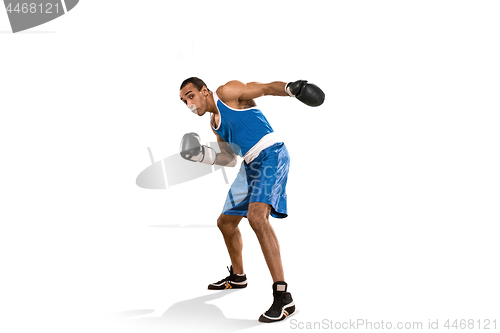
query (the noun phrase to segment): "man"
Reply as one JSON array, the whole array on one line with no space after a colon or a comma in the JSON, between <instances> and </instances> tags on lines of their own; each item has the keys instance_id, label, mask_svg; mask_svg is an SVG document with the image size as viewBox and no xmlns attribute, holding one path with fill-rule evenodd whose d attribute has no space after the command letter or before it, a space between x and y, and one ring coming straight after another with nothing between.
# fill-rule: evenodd
<instances>
[{"instance_id":1,"label":"man","mask_svg":"<svg viewBox=\"0 0 500 333\"><path fill-rule=\"evenodd\" d=\"M318 106L322 104L325 96L319 87L302 80L288 83L278 81L266 84L253 82L245 84L238 81L231 81L220 87L214 92L210 91L202 80L194 76L185 80L180 86L180 98L194 114L202 116L209 112L212 129L222 152L218 153L210 147L202 145L198 134L192 133L185 134L181 143L181 156L187 160L226 166L235 166L237 159L236 154L243 156L244 161L227 197L222 214L218 217L217 224L223 235L231 261L229 276L207 287L212 290L247 287L247 279L243 269L242 256L242 240L238 225L243 217L247 218L258 239L273 280L273 305L259 318L259 322L273 322L282 320L295 311L295 305L291 295L287 290L282 265L278 240L269 222L270 215L276 218L287 218L287 199L285 190L287 181L289 165L289 156L285 144L278 140L272 128L260 109L257 108L254 99L266 95L295 97L310 106Z\"/></svg>"}]
</instances>

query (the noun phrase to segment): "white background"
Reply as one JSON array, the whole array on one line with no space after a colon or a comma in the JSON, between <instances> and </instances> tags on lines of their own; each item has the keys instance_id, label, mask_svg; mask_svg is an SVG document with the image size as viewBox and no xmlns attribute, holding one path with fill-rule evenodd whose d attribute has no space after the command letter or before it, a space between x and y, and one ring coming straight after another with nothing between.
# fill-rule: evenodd
<instances>
[{"instance_id":1,"label":"white background","mask_svg":"<svg viewBox=\"0 0 500 333\"><path fill-rule=\"evenodd\" d=\"M82 1L70 12L52 22L12 35L6 12L0 10L0 140L1 144L0 329L6 332L94 332L205 331L230 332L250 327L248 331L293 331L292 322L368 320L397 322L439 320L441 328L446 319L496 319L500 328L499 282L500 116L500 36L499 4L495 1L176 1ZM257 317L272 304L271 279L255 235L243 219L244 262L250 285L244 290L222 294L207 292L206 285L224 277L229 260L216 222L229 186L224 183L221 172L165 190L145 190L135 185L136 176L151 163L146 147L151 147L156 160L175 154L183 133L197 131L206 142L213 140L207 119L196 118L178 99L179 84L188 76L199 76L213 89L230 80L270 82L306 79L320 86L327 94L324 105L313 109L291 98L266 97L256 100L275 129L285 141L292 157L288 191L290 217L272 222L281 244L286 279L299 311L288 320L273 326L257 324Z\"/></svg>"}]
</instances>

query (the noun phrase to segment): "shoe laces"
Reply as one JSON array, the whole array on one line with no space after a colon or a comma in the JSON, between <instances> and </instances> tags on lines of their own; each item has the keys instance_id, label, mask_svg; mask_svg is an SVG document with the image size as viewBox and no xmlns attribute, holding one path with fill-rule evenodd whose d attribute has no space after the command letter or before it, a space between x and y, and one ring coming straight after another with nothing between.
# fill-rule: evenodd
<instances>
[{"instance_id":1,"label":"shoe laces","mask_svg":"<svg viewBox=\"0 0 500 333\"><path fill-rule=\"evenodd\" d=\"M230 275L226 277L223 279L222 279L215 283L217 284L221 284L222 283L230 280L233 274L232 271L232 267L227 266L227 268L229 272Z\"/></svg>"}]
</instances>

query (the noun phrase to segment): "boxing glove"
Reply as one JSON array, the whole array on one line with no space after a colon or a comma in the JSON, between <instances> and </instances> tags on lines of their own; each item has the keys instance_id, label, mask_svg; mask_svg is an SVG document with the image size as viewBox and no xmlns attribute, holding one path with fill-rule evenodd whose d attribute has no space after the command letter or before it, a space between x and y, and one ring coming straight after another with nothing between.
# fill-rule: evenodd
<instances>
[{"instance_id":1,"label":"boxing glove","mask_svg":"<svg viewBox=\"0 0 500 333\"><path fill-rule=\"evenodd\" d=\"M214 149L205 145L201 145L201 141L199 136L195 133L188 133L183 136L181 141L180 150L180 154L184 159L195 162L199 162L211 165L215 164L217 159L217 155Z\"/></svg>"},{"instance_id":2,"label":"boxing glove","mask_svg":"<svg viewBox=\"0 0 500 333\"><path fill-rule=\"evenodd\" d=\"M324 92L317 86L313 84L309 83L305 80L299 80L294 82L290 82L286 85L285 90L288 95L292 97L295 97L306 105L314 107L319 106L324 102L325 96Z\"/></svg>"}]
</instances>

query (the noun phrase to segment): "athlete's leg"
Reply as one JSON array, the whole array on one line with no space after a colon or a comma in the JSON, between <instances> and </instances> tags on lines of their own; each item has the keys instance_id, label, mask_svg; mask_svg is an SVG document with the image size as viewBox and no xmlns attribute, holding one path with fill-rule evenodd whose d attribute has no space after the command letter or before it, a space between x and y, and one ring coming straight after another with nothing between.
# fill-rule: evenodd
<instances>
[{"instance_id":1,"label":"athlete's leg","mask_svg":"<svg viewBox=\"0 0 500 333\"><path fill-rule=\"evenodd\" d=\"M272 227L269 222L269 217L271 210L271 206L261 202L251 202L249 206L247 217L252 228L256 234L272 277L274 282L280 281L284 281L284 275L280 253L279 243Z\"/></svg>"},{"instance_id":2,"label":"athlete's leg","mask_svg":"<svg viewBox=\"0 0 500 333\"><path fill-rule=\"evenodd\" d=\"M242 216L221 214L217 221L217 225L222 233L225 241L228 252L230 257L233 270L235 274L243 274L242 251L243 244L241 234L238 225L242 218Z\"/></svg>"}]
</instances>

